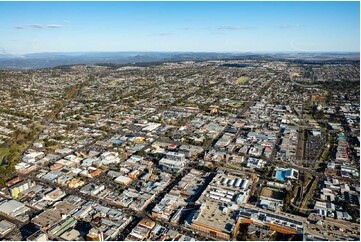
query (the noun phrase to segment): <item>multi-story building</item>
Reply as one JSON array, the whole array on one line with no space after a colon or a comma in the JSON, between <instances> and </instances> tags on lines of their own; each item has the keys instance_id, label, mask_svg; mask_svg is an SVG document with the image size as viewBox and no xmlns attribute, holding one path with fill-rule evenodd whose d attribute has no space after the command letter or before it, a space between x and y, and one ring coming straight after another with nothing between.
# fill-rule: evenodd
<instances>
[{"instance_id":1,"label":"multi-story building","mask_svg":"<svg viewBox=\"0 0 361 242\"><path fill-rule=\"evenodd\" d=\"M162 158L159 162L160 167L161 166L164 171L173 172L178 172L183 170L186 163L185 154L183 154L172 152L168 152L167 154L166 152L166 157Z\"/></svg>"}]
</instances>

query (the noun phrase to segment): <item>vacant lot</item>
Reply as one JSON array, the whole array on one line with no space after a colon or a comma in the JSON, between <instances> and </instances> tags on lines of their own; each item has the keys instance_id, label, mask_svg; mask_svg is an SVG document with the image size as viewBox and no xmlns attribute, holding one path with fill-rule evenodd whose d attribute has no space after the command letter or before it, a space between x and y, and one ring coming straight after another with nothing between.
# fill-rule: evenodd
<instances>
[{"instance_id":1,"label":"vacant lot","mask_svg":"<svg viewBox=\"0 0 361 242\"><path fill-rule=\"evenodd\" d=\"M284 193L279 189L275 189L267 187L263 188L260 195L266 197L268 197L276 199L282 200L284 196Z\"/></svg>"}]
</instances>

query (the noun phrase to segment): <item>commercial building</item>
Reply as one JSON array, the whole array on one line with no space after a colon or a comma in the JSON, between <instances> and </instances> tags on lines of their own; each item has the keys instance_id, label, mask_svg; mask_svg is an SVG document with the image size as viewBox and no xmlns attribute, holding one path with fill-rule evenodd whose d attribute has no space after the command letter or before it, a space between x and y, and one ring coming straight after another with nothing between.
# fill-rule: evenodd
<instances>
[{"instance_id":1,"label":"commercial building","mask_svg":"<svg viewBox=\"0 0 361 242\"><path fill-rule=\"evenodd\" d=\"M235 216L237 212L232 209L226 205L219 203L215 201L207 201L207 203L203 203L201 207L193 216L191 222L191 228L201 232L207 234L212 237L222 240L229 240L237 233L239 226L239 222L237 217Z\"/></svg>"},{"instance_id":2,"label":"commercial building","mask_svg":"<svg viewBox=\"0 0 361 242\"><path fill-rule=\"evenodd\" d=\"M47 233L43 232L39 230L38 231L31 235L27 238L27 241L48 241L48 237Z\"/></svg>"},{"instance_id":3,"label":"commercial building","mask_svg":"<svg viewBox=\"0 0 361 242\"><path fill-rule=\"evenodd\" d=\"M9 188L10 195L14 198L16 199L20 196L18 195L23 195L21 194L32 186L32 184L30 180L26 180L17 183Z\"/></svg>"},{"instance_id":4,"label":"commercial building","mask_svg":"<svg viewBox=\"0 0 361 242\"><path fill-rule=\"evenodd\" d=\"M221 174L217 174L196 203L201 205L200 209L190 215L187 220L187 223L191 228L199 231L217 239L228 240L236 236L239 226L238 211L239 205L247 203L249 196L250 187L252 183L250 179Z\"/></svg>"},{"instance_id":5,"label":"commercial building","mask_svg":"<svg viewBox=\"0 0 361 242\"><path fill-rule=\"evenodd\" d=\"M127 186L128 185L132 182L132 179L126 176L121 176L117 177L114 181L117 183L122 184Z\"/></svg>"},{"instance_id":6,"label":"commercial building","mask_svg":"<svg viewBox=\"0 0 361 242\"><path fill-rule=\"evenodd\" d=\"M16 219L22 222L24 222L28 221L29 218L27 214L26 213L31 210L30 209L22 203L16 200L4 200L0 205L0 213L8 217Z\"/></svg>"},{"instance_id":7,"label":"commercial building","mask_svg":"<svg viewBox=\"0 0 361 242\"><path fill-rule=\"evenodd\" d=\"M166 157L162 158L159 162L159 164L162 168L164 171L173 172L177 172L182 171L186 163L185 155L183 154L172 152L168 152L167 154L166 152Z\"/></svg>"},{"instance_id":8,"label":"commercial building","mask_svg":"<svg viewBox=\"0 0 361 242\"><path fill-rule=\"evenodd\" d=\"M165 194L167 195L153 208L152 213L152 217L161 220L169 222L172 218L174 216L176 216L177 211L178 211L183 207L187 205L187 203L177 196L173 196L169 194Z\"/></svg>"},{"instance_id":9,"label":"commercial building","mask_svg":"<svg viewBox=\"0 0 361 242\"><path fill-rule=\"evenodd\" d=\"M257 209L248 208L244 207L241 207L239 215L240 221L243 224L255 224L262 227L266 227L277 232L285 234L303 234L303 222L296 219L290 218L290 216L282 214L278 214L270 212L261 211Z\"/></svg>"},{"instance_id":10,"label":"commercial building","mask_svg":"<svg viewBox=\"0 0 361 242\"><path fill-rule=\"evenodd\" d=\"M81 235L79 231L75 229L71 229L63 233L60 237L60 239L64 240L65 241L76 241L80 239L82 239L80 235Z\"/></svg>"},{"instance_id":11,"label":"commercial building","mask_svg":"<svg viewBox=\"0 0 361 242\"><path fill-rule=\"evenodd\" d=\"M50 210L46 210L40 214L33 218L32 218L31 222L36 226L39 228L44 231L51 228L51 227L57 223L62 220L62 216L59 211L52 209L53 210L48 209Z\"/></svg>"},{"instance_id":12,"label":"commercial building","mask_svg":"<svg viewBox=\"0 0 361 242\"><path fill-rule=\"evenodd\" d=\"M103 232L101 231L96 230L98 229L93 228L92 228L86 236L86 240L91 241L104 241L104 239Z\"/></svg>"},{"instance_id":13,"label":"commercial building","mask_svg":"<svg viewBox=\"0 0 361 242\"><path fill-rule=\"evenodd\" d=\"M62 221L56 225L51 228L48 233L50 239L54 239L59 237L60 236L69 229L73 227L78 222L72 217L71 217L67 219Z\"/></svg>"},{"instance_id":14,"label":"commercial building","mask_svg":"<svg viewBox=\"0 0 361 242\"><path fill-rule=\"evenodd\" d=\"M155 222L149 219L145 218L143 218L131 232L127 237L125 240L128 241L137 241L146 240L148 237L150 233L150 232L156 224L155 223Z\"/></svg>"},{"instance_id":15,"label":"commercial building","mask_svg":"<svg viewBox=\"0 0 361 242\"><path fill-rule=\"evenodd\" d=\"M2 238L8 234L14 229L16 228L16 225L6 220L1 220L0 223L0 238Z\"/></svg>"}]
</instances>

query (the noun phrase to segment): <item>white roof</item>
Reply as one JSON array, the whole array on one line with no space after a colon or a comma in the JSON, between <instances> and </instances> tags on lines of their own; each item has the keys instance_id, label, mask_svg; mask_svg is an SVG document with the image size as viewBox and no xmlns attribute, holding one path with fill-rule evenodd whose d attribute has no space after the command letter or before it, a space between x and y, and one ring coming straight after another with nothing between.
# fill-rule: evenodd
<instances>
[{"instance_id":1,"label":"white roof","mask_svg":"<svg viewBox=\"0 0 361 242\"><path fill-rule=\"evenodd\" d=\"M131 181L132 179L128 177L124 176L120 176L118 177L113 181L117 182L122 183L127 183Z\"/></svg>"},{"instance_id":2,"label":"white roof","mask_svg":"<svg viewBox=\"0 0 361 242\"><path fill-rule=\"evenodd\" d=\"M2 212L6 214L9 214L19 209L24 206L25 206L24 204L15 200L8 200L0 205L0 212Z\"/></svg>"},{"instance_id":3,"label":"white roof","mask_svg":"<svg viewBox=\"0 0 361 242\"><path fill-rule=\"evenodd\" d=\"M74 174L78 174L83 171L81 170L83 169L78 168L77 168L72 171Z\"/></svg>"},{"instance_id":4,"label":"white roof","mask_svg":"<svg viewBox=\"0 0 361 242\"><path fill-rule=\"evenodd\" d=\"M12 223L6 220L1 220L0 223L0 233L5 233L11 229L15 227L16 226Z\"/></svg>"}]
</instances>

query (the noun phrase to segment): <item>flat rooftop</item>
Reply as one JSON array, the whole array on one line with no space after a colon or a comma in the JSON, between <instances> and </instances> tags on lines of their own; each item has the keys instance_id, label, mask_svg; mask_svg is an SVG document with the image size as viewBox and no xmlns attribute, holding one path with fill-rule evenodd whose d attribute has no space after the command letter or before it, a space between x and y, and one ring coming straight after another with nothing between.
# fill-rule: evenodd
<instances>
[{"instance_id":1,"label":"flat rooftop","mask_svg":"<svg viewBox=\"0 0 361 242\"><path fill-rule=\"evenodd\" d=\"M57 203L53 206L61 213L64 214L68 215L67 214L73 210L79 206L77 206L69 202L65 201L62 201Z\"/></svg>"},{"instance_id":2,"label":"flat rooftop","mask_svg":"<svg viewBox=\"0 0 361 242\"><path fill-rule=\"evenodd\" d=\"M19 202L16 200L9 200L7 201L6 201L1 204L0 205L0 212L2 212L9 215L14 212L26 206L23 203Z\"/></svg>"},{"instance_id":3,"label":"flat rooftop","mask_svg":"<svg viewBox=\"0 0 361 242\"><path fill-rule=\"evenodd\" d=\"M0 223L0 236L8 233L11 231L16 227L15 224L12 223L6 220L1 220Z\"/></svg>"},{"instance_id":4,"label":"flat rooftop","mask_svg":"<svg viewBox=\"0 0 361 242\"><path fill-rule=\"evenodd\" d=\"M208 200L206 203L204 203L203 207L197 217L193 220L193 224L194 223L200 224L215 229L221 230L223 232L227 233L231 233L234 225L236 224L237 220L237 216L235 216L234 211L227 207L225 208L222 203L220 203Z\"/></svg>"},{"instance_id":5,"label":"flat rooftop","mask_svg":"<svg viewBox=\"0 0 361 242\"><path fill-rule=\"evenodd\" d=\"M43 227L52 226L58 222L62 219L62 217L59 211L55 210L47 210L42 213L38 215L34 218L32 219L32 223L33 223L41 227Z\"/></svg>"}]
</instances>

